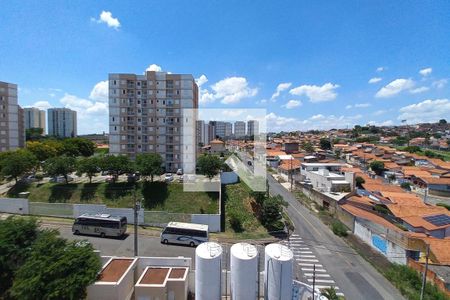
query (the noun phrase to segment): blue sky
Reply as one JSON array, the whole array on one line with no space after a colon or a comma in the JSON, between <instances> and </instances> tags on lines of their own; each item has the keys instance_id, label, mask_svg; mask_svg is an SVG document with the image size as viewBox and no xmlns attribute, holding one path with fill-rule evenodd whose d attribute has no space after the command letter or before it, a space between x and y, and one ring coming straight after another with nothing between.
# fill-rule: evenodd
<instances>
[{"instance_id":1,"label":"blue sky","mask_svg":"<svg viewBox=\"0 0 450 300\"><path fill-rule=\"evenodd\" d=\"M109 73L120 72L141 73L148 67L176 73L192 73L201 85L201 107L230 109L235 108L266 108L268 128L279 130L344 127L356 124L398 124L403 118L412 123L450 118L450 1L283 1L145 1L130 3L111 1L0 1L0 80L19 84L19 101L22 106L67 106L79 111L79 133L107 131L106 79Z\"/></svg>"}]
</instances>

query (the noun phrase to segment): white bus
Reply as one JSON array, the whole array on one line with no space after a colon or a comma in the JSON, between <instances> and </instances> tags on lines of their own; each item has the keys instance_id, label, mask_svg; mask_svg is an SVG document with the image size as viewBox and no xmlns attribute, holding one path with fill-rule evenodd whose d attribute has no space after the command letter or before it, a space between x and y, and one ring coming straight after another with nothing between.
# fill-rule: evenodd
<instances>
[{"instance_id":1,"label":"white bus","mask_svg":"<svg viewBox=\"0 0 450 300\"><path fill-rule=\"evenodd\" d=\"M187 223L177 222L170 222L164 229L161 234L161 243L167 244L170 243L184 244L193 247L202 243L208 241L208 225Z\"/></svg>"},{"instance_id":2,"label":"white bus","mask_svg":"<svg viewBox=\"0 0 450 300\"><path fill-rule=\"evenodd\" d=\"M72 230L73 234L78 235L78 234L97 235L104 237L108 236L113 237L119 237L124 235L126 231L127 227L127 218L118 216L112 216L108 214L98 214L94 215L88 214L84 214L78 217L77 217L73 225Z\"/></svg>"}]
</instances>

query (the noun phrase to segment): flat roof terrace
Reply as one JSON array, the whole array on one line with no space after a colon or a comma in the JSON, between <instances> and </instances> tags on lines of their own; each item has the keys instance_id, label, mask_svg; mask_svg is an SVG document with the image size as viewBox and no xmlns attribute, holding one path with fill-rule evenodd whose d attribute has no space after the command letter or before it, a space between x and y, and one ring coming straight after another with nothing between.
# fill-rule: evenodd
<instances>
[{"instance_id":1,"label":"flat roof terrace","mask_svg":"<svg viewBox=\"0 0 450 300\"><path fill-rule=\"evenodd\" d=\"M165 282L167 277L170 270L170 268L153 268L148 267L139 284L159 285L163 285Z\"/></svg>"},{"instance_id":2,"label":"flat roof terrace","mask_svg":"<svg viewBox=\"0 0 450 300\"><path fill-rule=\"evenodd\" d=\"M107 265L101 272L98 281L103 282L116 282L120 280L120 279L133 262L133 259L112 259Z\"/></svg>"}]
</instances>

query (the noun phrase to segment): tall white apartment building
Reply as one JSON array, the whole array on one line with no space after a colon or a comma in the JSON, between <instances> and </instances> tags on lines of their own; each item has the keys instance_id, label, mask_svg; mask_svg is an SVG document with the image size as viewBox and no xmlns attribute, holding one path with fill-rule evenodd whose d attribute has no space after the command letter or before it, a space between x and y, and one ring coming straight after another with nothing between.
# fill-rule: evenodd
<instances>
[{"instance_id":1,"label":"tall white apartment building","mask_svg":"<svg viewBox=\"0 0 450 300\"><path fill-rule=\"evenodd\" d=\"M231 137L232 135L232 123L230 122L225 122L225 138Z\"/></svg>"},{"instance_id":2,"label":"tall white apartment building","mask_svg":"<svg viewBox=\"0 0 450 300\"><path fill-rule=\"evenodd\" d=\"M24 146L25 134L23 116L23 109L18 105L17 94L17 85L15 84L4 82L0 82L0 152L19 148Z\"/></svg>"},{"instance_id":3,"label":"tall white apartment building","mask_svg":"<svg viewBox=\"0 0 450 300\"><path fill-rule=\"evenodd\" d=\"M160 154L163 159L166 171L175 171L179 168L183 168L188 162L195 167L196 135L196 125L195 118L188 120L188 116L183 119L183 114L190 109L198 109L198 87L192 75L188 74L170 74L162 72L147 71L144 75L130 74L109 74L109 124L110 130L109 140L110 154L126 154L133 158L140 153L152 152Z\"/></svg>"},{"instance_id":4,"label":"tall white apartment building","mask_svg":"<svg viewBox=\"0 0 450 300\"><path fill-rule=\"evenodd\" d=\"M259 122L255 120L249 120L247 123L247 135L250 136L258 135L259 133Z\"/></svg>"},{"instance_id":5,"label":"tall white apartment building","mask_svg":"<svg viewBox=\"0 0 450 300\"><path fill-rule=\"evenodd\" d=\"M197 131L197 143L202 143L200 144L205 145L209 144L210 141L209 136L209 124L204 122L203 120L197 120L196 133Z\"/></svg>"},{"instance_id":6,"label":"tall white apartment building","mask_svg":"<svg viewBox=\"0 0 450 300\"><path fill-rule=\"evenodd\" d=\"M49 108L48 111L48 135L62 138L75 137L77 136L77 115L76 111L66 108Z\"/></svg>"},{"instance_id":7,"label":"tall white apartment building","mask_svg":"<svg viewBox=\"0 0 450 300\"><path fill-rule=\"evenodd\" d=\"M43 110L38 109L38 108L31 107L29 108L24 108L25 129L35 128L39 128L43 129L43 133L45 133L46 126L44 125L46 124L45 119L45 111Z\"/></svg>"},{"instance_id":8,"label":"tall white apartment building","mask_svg":"<svg viewBox=\"0 0 450 300\"><path fill-rule=\"evenodd\" d=\"M236 121L234 124L234 136L237 138L245 137L246 133L246 123L243 121Z\"/></svg>"}]
</instances>

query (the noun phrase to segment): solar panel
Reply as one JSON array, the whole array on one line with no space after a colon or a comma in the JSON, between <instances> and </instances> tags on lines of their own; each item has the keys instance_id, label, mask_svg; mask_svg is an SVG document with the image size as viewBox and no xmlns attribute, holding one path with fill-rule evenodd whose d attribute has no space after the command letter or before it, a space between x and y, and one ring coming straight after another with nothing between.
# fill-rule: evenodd
<instances>
[{"instance_id":1,"label":"solar panel","mask_svg":"<svg viewBox=\"0 0 450 300\"><path fill-rule=\"evenodd\" d=\"M449 216L445 214L438 214L440 215L436 215L423 217L426 221L438 227L450 224L450 216Z\"/></svg>"}]
</instances>

